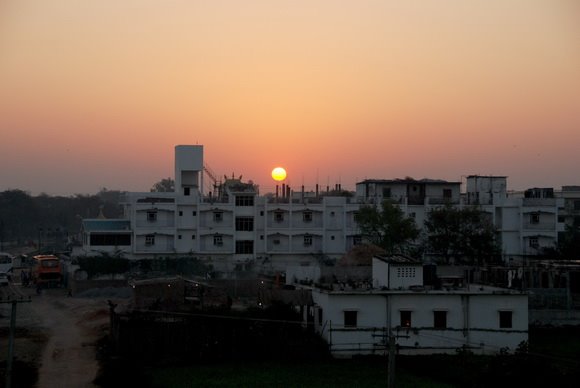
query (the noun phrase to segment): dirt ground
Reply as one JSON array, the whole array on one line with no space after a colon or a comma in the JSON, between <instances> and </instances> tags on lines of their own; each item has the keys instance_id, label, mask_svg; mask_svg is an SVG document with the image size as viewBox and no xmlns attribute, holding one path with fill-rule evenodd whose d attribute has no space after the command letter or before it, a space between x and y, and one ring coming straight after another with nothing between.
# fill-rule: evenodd
<instances>
[{"instance_id":1,"label":"dirt ground","mask_svg":"<svg viewBox=\"0 0 580 388\"><path fill-rule=\"evenodd\" d=\"M101 297L92 298L68 297L65 289L46 289L38 296L34 289L12 285L1 290L4 301L7 293L18 294L31 297L31 303L21 303L17 305L16 325L17 329L14 350L15 360L38 368L38 378L35 387L41 388L48 387L97 387L93 382L99 370L99 364L97 360L97 347L99 339L106 335L108 329L109 317L107 298ZM0 304L0 358L5 366L8 350L8 330L10 323L10 304ZM20 385L18 379L27 380L31 376L19 376L14 366L13 386L30 386L23 381Z\"/></svg>"}]
</instances>

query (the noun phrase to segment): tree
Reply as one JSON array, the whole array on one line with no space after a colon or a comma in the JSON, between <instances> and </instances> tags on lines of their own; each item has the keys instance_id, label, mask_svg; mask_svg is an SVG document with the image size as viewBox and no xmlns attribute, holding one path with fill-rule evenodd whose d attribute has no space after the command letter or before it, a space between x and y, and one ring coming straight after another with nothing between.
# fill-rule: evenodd
<instances>
[{"instance_id":1,"label":"tree","mask_svg":"<svg viewBox=\"0 0 580 388\"><path fill-rule=\"evenodd\" d=\"M175 188L175 184L174 180L169 177L167 178L161 179L161 180L153 185L150 191L153 192L174 192Z\"/></svg>"},{"instance_id":2,"label":"tree","mask_svg":"<svg viewBox=\"0 0 580 388\"><path fill-rule=\"evenodd\" d=\"M419 231L415 224L414 220L405 216L399 207L387 200L382 203L380 208L373 206L363 206L356 215L355 219L361 231L362 236L370 242L384 249L387 254L401 254L410 252L412 243L419 235Z\"/></svg>"},{"instance_id":3,"label":"tree","mask_svg":"<svg viewBox=\"0 0 580 388\"><path fill-rule=\"evenodd\" d=\"M580 219L574 218L573 224L566 224L565 231L559 234L557 243L556 243L555 247L548 248L544 248L544 254L546 258L560 260L576 260L580 258Z\"/></svg>"},{"instance_id":4,"label":"tree","mask_svg":"<svg viewBox=\"0 0 580 388\"><path fill-rule=\"evenodd\" d=\"M446 263L450 263L452 258L456 264L462 262L479 265L494 261L498 258L500 250L496 240L496 230L486 213L475 207L468 207L460 209L447 205L430 211L424 226L427 234L427 249L433 253L444 258Z\"/></svg>"}]
</instances>

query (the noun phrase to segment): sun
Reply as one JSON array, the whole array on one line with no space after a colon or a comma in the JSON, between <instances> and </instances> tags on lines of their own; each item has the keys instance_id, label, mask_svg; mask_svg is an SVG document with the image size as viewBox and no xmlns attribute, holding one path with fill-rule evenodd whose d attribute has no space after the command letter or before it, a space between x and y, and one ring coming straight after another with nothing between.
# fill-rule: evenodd
<instances>
[{"instance_id":1,"label":"sun","mask_svg":"<svg viewBox=\"0 0 580 388\"><path fill-rule=\"evenodd\" d=\"M277 167L273 169L271 174L273 179L276 181L282 181L286 178L287 174L285 169L281 167Z\"/></svg>"}]
</instances>

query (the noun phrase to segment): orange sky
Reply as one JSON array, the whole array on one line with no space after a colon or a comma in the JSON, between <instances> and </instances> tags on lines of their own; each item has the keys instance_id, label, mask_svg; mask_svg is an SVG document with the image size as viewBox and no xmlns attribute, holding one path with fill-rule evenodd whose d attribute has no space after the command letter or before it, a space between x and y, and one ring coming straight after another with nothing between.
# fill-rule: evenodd
<instances>
[{"instance_id":1,"label":"orange sky","mask_svg":"<svg viewBox=\"0 0 580 388\"><path fill-rule=\"evenodd\" d=\"M292 0L199 1L187 0L50 0L1 0L0 11L0 191L12 188L55 194L94 193L101 188L147 191L155 181L173 174L173 147L177 144L204 144L206 161L218 175L236 173L261 185L263 192L273 189L270 170L278 164L288 169L290 184L295 188L339 183L348 189L364 178L425 177L458 180L469 174L508 175L510 189L580 183L580 4L575 0Z\"/></svg>"}]
</instances>

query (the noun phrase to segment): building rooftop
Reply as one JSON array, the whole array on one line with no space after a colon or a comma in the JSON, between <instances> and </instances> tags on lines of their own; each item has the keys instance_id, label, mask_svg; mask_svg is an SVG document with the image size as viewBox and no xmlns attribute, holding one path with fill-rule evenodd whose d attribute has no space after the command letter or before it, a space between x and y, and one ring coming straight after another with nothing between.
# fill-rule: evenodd
<instances>
[{"instance_id":1,"label":"building rooftop","mask_svg":"<svg viewBox=\"0 0 580 388\"><path fill-rule=\"evenodd\" d=\"M122 219L84 219L82 222L82 228L86 231L110 231L131 230L130 220Z\"/></svg>"},{"instance_id":2,"label":"building rooftop","mask_svg":"<svg viewBox=\"0 0 580 388\"><path fill-rule=\"evenodd\" d=\"M422 265L422 262L404 255L398 254L394 254L396 255L376 256L372 257L375 258L381 261L391 264L401 264L418 265Z\"/></svg>"},{"instance_id":3,"label":"building rooftop","mask_svg":"<svg viewBox=\"0 0 580 388\"><path fill-rule=\"evenodd\" d=\"M366 179L356 184L372 183L395 184L418 184L416 183L423 184L461 184L461 182L441 180L439 179L433 179L425 178L417 180L418 179L408 178L400 179Z\"/></svg>"},{"instance_id":4,"label":"building rooftop","mask_svg":"<svg viewBox=\"0 0 580 388\"><path fill-rule=\"evenodd\" d=\"M463 287L443 287L439 289L423 286L415 286L405 289L354 288L336 289L331 290L322 288L313 287L312 289L324 293L335 295L400 295L407 294L416 295L420 294L427 295L518 295L527 294L527 292L521 290L504 288L478 284L471 284Z\"/></svg>"}]
</instances>

